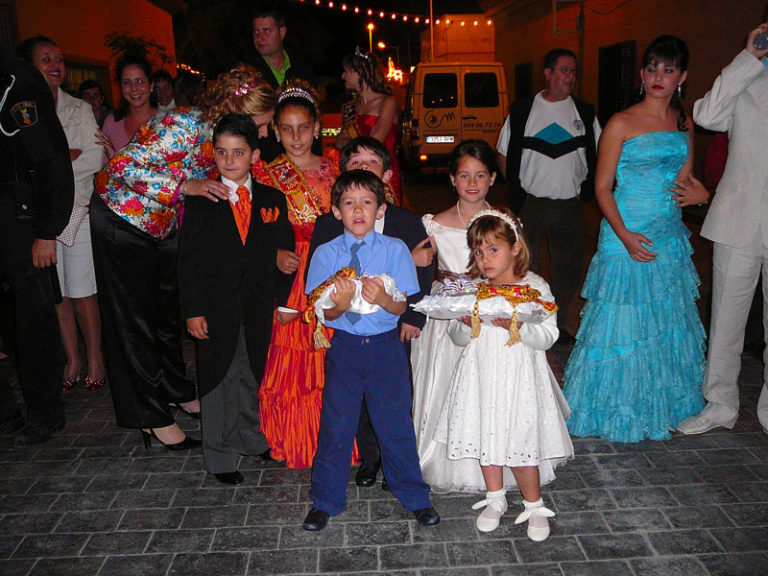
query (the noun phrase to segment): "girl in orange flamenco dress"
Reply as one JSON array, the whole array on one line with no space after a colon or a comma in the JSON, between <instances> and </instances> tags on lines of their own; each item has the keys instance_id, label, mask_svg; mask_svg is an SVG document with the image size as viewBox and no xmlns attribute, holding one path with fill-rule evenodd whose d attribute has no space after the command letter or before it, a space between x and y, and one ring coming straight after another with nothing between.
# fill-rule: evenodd
<instances>
[{"instance_id":1,"label":"girl in orange flamenco dress","mask_svg":"<svg viewBox=\"0 0 768 576\"><path fill-rule=\"evenodd\" d=\"M254 175L258 181L283 191L286 196L290 220L294 229L296 245L295 252L279 251L278 264L282 271L297 273L286 306L276 310L266 367L259 394L259 413L262 430L270 444L272 458L284 461L289 468L311 468L316 448L325 375L325 349L315 349L311 325L301 321L300 314L306 306L305 284L304 279L310 241L317 216L329 212L331 188L339 173L337 150L323 157L311 153L313 139L318 138L320 131L319 112L316 94L306 81L294 80L283 85L274 114L277 136L286 152L268 164L256 163Z\"/></svg>"}]
</instances>

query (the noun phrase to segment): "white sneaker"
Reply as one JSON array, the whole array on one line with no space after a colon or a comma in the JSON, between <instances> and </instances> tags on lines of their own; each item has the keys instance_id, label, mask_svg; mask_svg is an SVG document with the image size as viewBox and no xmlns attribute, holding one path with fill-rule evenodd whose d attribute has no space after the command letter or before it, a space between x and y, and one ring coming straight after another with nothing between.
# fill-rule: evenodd
<instances>
[{"instance_id":1,"label":"white sneaker","mask_svg":"<svg viewBox=\"0 0 768 576\"><path fill-rule=\"evenodd\" d=\"M519 524L526 521L529 521L527 530L527 534L530 539L536 542L540 542L546 540L550 534L550 530L547 518L556 516L554 512L544 507L542 498L535 502L522 501L525 509L515 520L515 524ZM531 520L538 524L544 524L542 525L532 526Z\"/></svg>"},{"instance_id":2,"label":"white sneaker","mask_svg":"<svg viewBox=\"0 0 768 576\"><path fill-rule=\"evenodd\" d=\"M477 529L482 532L493 532L499 525L501 518L508 508L507 498L503 495L500 497L493 497L487 498L473 505L471 509L476 510L485 507L481 514L477 517L476 522Z\"/></svg>"}]
</instances>

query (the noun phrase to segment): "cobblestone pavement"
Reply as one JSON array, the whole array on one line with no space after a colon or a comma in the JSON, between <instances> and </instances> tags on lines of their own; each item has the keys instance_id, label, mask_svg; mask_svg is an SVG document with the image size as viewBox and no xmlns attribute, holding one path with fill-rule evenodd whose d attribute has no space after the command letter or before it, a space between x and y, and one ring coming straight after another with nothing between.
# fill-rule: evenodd
<instances>
[{"instance_id":1,"label":"cobblestone pavement","mask_svg":"<svg viewBox=\"0 0 768 576\"><path fill-rule=\"evenodd\" d=\"M437 528L420 528L389 493L377 487L362 489L349 483L349 508L320 533L306 533L300 526L308 506L309 470L288 470L281 464L244 459L240 467L247 481L236 488L220 484L204 472L199 449L187 454L171 453L158 446L145 451L138 433L116 427L108 391L93 393L81 389L67 396L67 428L42 447L23 449L10 448L10 437L0 437L0 571L1 575L119 575L373 574L397 576L478 575L766 575L768 563L768 436L761 430L754 413L762 366L757 360L746 357L742 375L743 413L735 429L696 437L675 436L669 441L625 445L596 439L576 440L577 458L558 471L558 479L544 490L544 499L556 513L551 539L540 545L527 540L524 527L512 524L519 507L518 496L510 493L510 510L495 533L481 534L474 528L473 495L435 495L434 503L444 519ZM565 353L553 353L553 364L561 370ZM181 422L187 430L197 429L197 423L185 417Z\"/></svg>"},{"instance_id":2,"label":"cobblestone pavement","mask_svg":"<svg viewBox=\"0 0 768 576\"><path fill-rule=\"evenodd\" d=\"M525 527L512 524L520 506L518 494L509 494L510 510L495 533L483 534L474 528L473 495L434 495L434 504L443 517L439 527L423 528L410 518L391 494L376 487L364 489L348 484L349 508L320 533L305 533L300 524L308 509L309 470L287 470L282 464L245 458L240 465L246 481L238 487L223 486L204 471L200 452L171 453L159 446L144 450L139 433L116 427L108 389L93 393L80 389L67 395L67 427L42 447L12 449L10 436L0 437L0 575L55 576L253 575L280 574L423 576L601 575L670 576L726 575L761 576L768 574L768 439L755 418L755 404L761 384L762 362L745 354L741 376L742 412L735 429L690 438L677 434L669 441L628 445L595 439L575 439L577 458L559 470L557 480L544 489L544 500L557 514L550 539L537 545L526 538ZM559 377L569 350L554 349L549 357ZM198 423L183 415L179 423L195 435Z\"/></svg>"}]
</instances>

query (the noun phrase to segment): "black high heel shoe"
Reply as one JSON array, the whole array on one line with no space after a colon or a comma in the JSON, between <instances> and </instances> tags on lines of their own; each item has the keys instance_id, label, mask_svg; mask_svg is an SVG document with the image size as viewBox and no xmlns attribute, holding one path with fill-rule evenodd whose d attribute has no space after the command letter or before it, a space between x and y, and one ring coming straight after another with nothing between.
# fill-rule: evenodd
<instances>
[{"instance_id":1,"label":"black high heel shoe","mask_svg":"<svg viewBox=\"0 0 768 576\"><path fill-rule=\"evenodd\" d=\"M173 451L178 451L191 449L200 447L202 443L200 440L194 439L186 436L184 440L178 443L172 444L165 444L158 438L151 428L148 432L142 429L141 431L145 449L149 449L151 446L151 440L153 436L156 439L167 449Z\"/></svg>"},{"instance_id":2,"label":"black high heel shoe","mask_svg":"<svg viewBox=\"0 0 768 576\"><path fill-rule=\"evenodd\" d=\"M169 403L169 406L182 412L194 419L199 420L201 419L201 415L199 411L195 412L190 411L185 408L180 404L176 403Z\"/></svg>"}]
</instances>

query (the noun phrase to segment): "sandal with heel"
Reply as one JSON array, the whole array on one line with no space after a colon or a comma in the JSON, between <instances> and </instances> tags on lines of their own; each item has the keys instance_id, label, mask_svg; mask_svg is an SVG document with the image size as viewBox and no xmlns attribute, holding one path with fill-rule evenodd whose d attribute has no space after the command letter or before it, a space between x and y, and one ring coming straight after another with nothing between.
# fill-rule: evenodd
<instances>
[{"instance_id":1,"label":"sandal with heel","mask_svg":"<svg viewBox=\"0 0 768 576\"><path fill-rule=\"evenodd\" d=\"M88 391L94 392L99 390L104 387L105 383L105 377L95 378L86 375L85 382L85 386Z\"/></svg>"}]
</instances>

